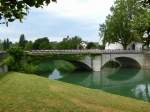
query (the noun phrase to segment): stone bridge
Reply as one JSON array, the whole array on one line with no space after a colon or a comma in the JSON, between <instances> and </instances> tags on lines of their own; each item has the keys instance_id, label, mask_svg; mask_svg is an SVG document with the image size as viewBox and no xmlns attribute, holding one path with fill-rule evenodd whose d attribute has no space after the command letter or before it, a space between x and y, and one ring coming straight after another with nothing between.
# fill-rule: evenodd
<instances>
[{"instance_id":1,"label":"stone bridge","mask_svg":"<svg viewBox=\"0 0 150 112\"><path fill-rule=\"evenodd\" d=\"M107 63L111 61L115 61L116 62L122 67L130 67L143 68L150 69L150 57L149 53L144 51L138 50L134 51L136 50L34 50L30 51L26 51L26 53L29 55L39 56L55 54L56 55L78 55L80 54L84 56L85 57L79 60L74 60L86 65L88 67L94 71L101 71L102 67ZM60 58L61 60L61 57Z\"/></svg>"}]
</instances>

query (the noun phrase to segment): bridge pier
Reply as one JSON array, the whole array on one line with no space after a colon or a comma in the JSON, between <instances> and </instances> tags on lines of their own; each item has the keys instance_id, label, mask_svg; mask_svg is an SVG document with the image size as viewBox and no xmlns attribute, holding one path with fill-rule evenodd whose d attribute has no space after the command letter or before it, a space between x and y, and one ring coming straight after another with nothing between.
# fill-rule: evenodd
<instances>
[{"instance_id":1,"label":"bridge pier","mask_svg":"<svg viewBox=\"0 0 150 112\"><path fill-rule=\"evenodd\" d=\"M101 71L102 63L102 56L100 55L98 56L94 56L92 62L92 67L93 71Z\"/></svg>"},{"instance_id":2,"label":"bridge pier","mask_svg":"<svg viewBox=\"0 0 150 112\"><path fill-rule=\"evenodd\" d=\"M150 69L150 54L145 54L144 59L144 63L143 68L146 69Z\"/></svg>"}]
</instances>

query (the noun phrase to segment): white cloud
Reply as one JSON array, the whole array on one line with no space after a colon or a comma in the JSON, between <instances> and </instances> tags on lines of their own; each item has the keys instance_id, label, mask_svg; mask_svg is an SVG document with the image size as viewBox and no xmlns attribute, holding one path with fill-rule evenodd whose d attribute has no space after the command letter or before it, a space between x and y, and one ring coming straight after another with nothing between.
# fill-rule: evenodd
<instances>
[{"instance_id":1,"label":"white cloud","mask_svg":"<svg viewBox=\"0 0 150 112\"><path fill-rule=\"evenodd\" d=\"M94 41L99 41L98 31L99 25L99 24L104 22L105 18L110 12L110 8L113 4L115 0L56 0L59 2L55 3L52 3L48 6L41 9L38 9L32 8L30 13L26 18L23 23L15 22L14 22L8 26L10 27L0 26L1 33L0 34L0 39L9 38L13 41L18 41L20 34L24 33L26 35L27 39L34 40L39 37L47 36L49 37L53 37L50 39L55 40L60 40L67 35L73 36L76 35L82 36L83 40Z\"/></svg>"},{"instance_id":2,"label":"white cloud","mask_svg":"<svg viewBox=\"0 0 150 112\"><path fill-rule=\"evenodd\" d=\"M113 5L114 1L115 0L58 0L58 2L57 3L53 3L49 5L46 9L48 12L56 14L58 16L60 16L68 18L76 19L78 20L89 21L89 20L94 22L94 21L98 22L96 21L104 21L105 17L107 16L110 11L110 7Z\"/></svg>"}]
</instances>

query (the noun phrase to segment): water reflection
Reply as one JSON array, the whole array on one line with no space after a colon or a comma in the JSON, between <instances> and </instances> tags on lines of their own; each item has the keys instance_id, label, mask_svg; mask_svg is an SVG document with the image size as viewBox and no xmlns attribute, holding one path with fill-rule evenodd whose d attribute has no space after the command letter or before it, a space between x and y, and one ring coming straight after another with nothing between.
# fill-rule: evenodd
<instances>
[{"instance_id":1,"label":"water reflection","mask_svg":"<svg viewBox=\"0 0 150 112\"><path fill-rule=\"evenodd\" d=\"M89 88L100 89L115 94L131 97L141 99L146 101L150 101L150 70L128 69L118 69L106 68L99 72L83 72L65 73L61 73L57 70L54 70L52 74L48 78L55 79L66 82L81 85Z\"/></svg>"},{"instance_id":2,"label":"water reflection","mask_svg":"<svg viewBox=\"0 0 150 112\"><path fill-rule=\"evenodd\" d=\"M58 70L56 69L55 68L53 72L49 74L48 78L51 79L57 79L62 78L62 76Z\"/></svg>"},{"instance_id":3,"label":"water reflection","mask_svg":"<svg viewBox=\"0 0 150 112\"><path fill-rule=\"evenodd\" d=\"M132 90L133 93L136 98L145 100L146 101L150 101L150 84L146 82L145 84L140 84L138 85L134 88Z\"/></svg>"},{"instance_id":4,"label":"water reflection","mask_svg":"<svg viewBox=\"0 0 150 112\"><path fill-rule=\"evenodd\" d=\"M115 69L115 72L108 74L108 78L114 80L122 81L131 79L132 78L137 75L140 70L141 69L132 69L128 70L130 69L124 69L126 68L122 69L117 68L119 69Z\"/></svg>"}]
</instances>

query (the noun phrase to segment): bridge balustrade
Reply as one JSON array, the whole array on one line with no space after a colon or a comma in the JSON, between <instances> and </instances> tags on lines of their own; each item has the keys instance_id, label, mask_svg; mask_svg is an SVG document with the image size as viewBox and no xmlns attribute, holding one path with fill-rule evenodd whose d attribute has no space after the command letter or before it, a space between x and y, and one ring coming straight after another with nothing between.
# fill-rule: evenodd
<instances>
[{"instance_id":1,"label":"bridge balustrade","mask_svg":"<svg viewBox=\"0 0 150 112\"><path fill-rule=\"evenodd\" d=\"M28 54L30 54L37 55L35 54L39 55L37 54L41 55L44 54L42 55L47 54L127 54L132 53L133 54L142 53L145 51L139 50L101 50L97 49L85 50L76 50L72 49L70 50L38 50L24 51Z\"/></svg>"}]
</instances>

